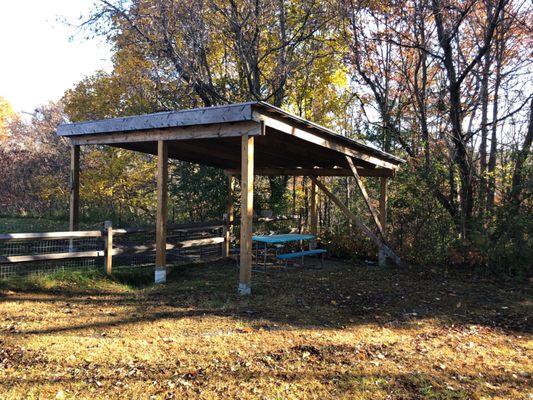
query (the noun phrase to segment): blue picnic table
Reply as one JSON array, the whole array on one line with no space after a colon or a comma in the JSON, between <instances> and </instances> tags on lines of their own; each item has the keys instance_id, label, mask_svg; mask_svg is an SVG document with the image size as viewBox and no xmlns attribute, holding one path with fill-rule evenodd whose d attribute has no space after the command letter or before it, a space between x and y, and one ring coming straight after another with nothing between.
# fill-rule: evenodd
<instances>
[{"instance_id":1,"label":"blue picnic table","mask_svg":"<svg viewBox=\"0 0 533 400\"><path fill-rule=\"evenodd\" d=\"M293 242L306 241L315 239L315 235L305 234L279 234L277 235L256 235L252 236L252 241L259 242L269 244L280 244L284 243Z\"/></svg>"},{"instance_id":2,"label":"blue picnic table","mask_svg":"<svg viewBox=\"0 0 533 400\"><path fill-rule=\"evenodd\" d=\"M276 254L277 258L282 258L284 256L292 258L292 254L302 256L307 253L311 254L311 251L303 252L303 241L309 241L313 240L317 237L315 235L307 234L279 234L275 235L256 235L252 236L252 240L258 244L260 243L264 244L263 255L263 266L266 271L267 259L267 253L269 245L282 245L287 243L296 242L300 242L300 252L296 253L286 254L282 255ZM260 265L259 264L259 255L258 253L259 247L257 244L256 249L256 266Z\"/></svg>"}]
</instances>

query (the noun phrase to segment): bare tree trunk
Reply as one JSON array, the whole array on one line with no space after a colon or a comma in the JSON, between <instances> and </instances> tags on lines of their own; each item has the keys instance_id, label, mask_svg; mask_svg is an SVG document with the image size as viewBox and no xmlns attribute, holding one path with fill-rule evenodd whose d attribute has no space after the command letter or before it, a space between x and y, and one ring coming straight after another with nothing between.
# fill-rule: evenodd
<instances>
[{"instance_id":1,"label":"bare tree trunk","mask_svg":"<svg viewBox=\"0 0 533 400\"><path fill-rule=\"evenodd\" d=\"M480 156L480 181L479 198L480 202L479 209L479 214L480 218L483 218L485 211L485 207L487 192L487 182L486 178L487 172L487 149L488 127L489 88L489 78L491 62L491 58L490 51L488 51L484 59L481 83L481 104L482 108L481 113L481 138L479 154Z\"/></svg>"},{"instance_id":2,"label":"bare tree trunk","mask_svg":"<svg viewBox=\"0 0 533 400\"><path fill-rule=\"evenodd\" d=\"M281 107L285 98L285 85L287 78L287 68L286 51L285 43L287 42L286 21L286 16L284 0L278 0L278 16L280 28L280 42L282 47L278 53L278 59L277 64L278 76L279 82L275 90L274 97L274 106Z\"/></svg>"},{"instance_id":3,"label":"bare tree trunk","mask_svg":"<svg viewBox=\"0 0 533 400\"><path fill-rule=\"evenodd\" d=\"M507 3L507 0L499 0L493 12L489 14L483 42L475 57L458 74L455 64L456 56L452 42L458 40L455 29L450 29L444 21L444 13L447 7L438 0L432 0L432 9L436 27L439 44L443 53L442 61L445 69L448 81L449 114L454 152L454 161L459 168L460 186L460 231L461 237L465 242L470 238L472 221L473 199L473 170L467 147L467 138L464 134L462 126L463 118L463 108L461 100L461 94L462 84L476 66L483 58L490 49L491 43L503 9ZM457 27L461 24L463 18L458 18ZM463 12L468 13L468 7Z\"/></svg>"},{"instance_id":4,"label":"bare tree trunk","mask_svg":"<svg viewBox=\"0 0 533 400\"><path fill-rule=\"evenodd\" d=\"M498 40L496 42L496 47L495 54L496 58L495 73L494 71L495 78L492 113L491 139L488 166L487 172L488 176L486 198L486 205L487 213L492 213L494 204L496 180L495 178L496 162L498 148L497 137L498 122L499 91L501 83L501 71L504 54L503 32L500 31Z\"/></svg>"}]
</instances>

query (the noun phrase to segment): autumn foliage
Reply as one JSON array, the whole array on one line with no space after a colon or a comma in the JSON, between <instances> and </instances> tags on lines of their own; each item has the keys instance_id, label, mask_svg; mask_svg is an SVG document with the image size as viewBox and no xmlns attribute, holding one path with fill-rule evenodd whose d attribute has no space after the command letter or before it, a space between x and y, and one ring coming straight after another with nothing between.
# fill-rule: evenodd
<instances>
[{"instance_id":1,"label":"autumn foliage","mask_svg":"<svg viewBox=\"0 0 533 400\"><path fill-rule=\"evenodd\" d=\"M67 185L65 144L53 136L54 126L62 120L78 121L261 99L404 158L408 161L391 185L388 234L392 245L411 263L482 269L523 276L531 273L529 262L532 256L531 145L533 137L531 83L531 3L519 0L488 0L336 1L214 0L196 1L137 0L100 2L83 25L88 33L105 36L114 46L114 70L86 77L64 94L60 104L46 106L30 121L12 123L9 144L2 148L1 198L2 214L65 214ZM154 167L152 157L115 149L87 148L82 155L82 208L84 219L96 222L110 218L125 225L151 222L154 214ZM171 169L171 212L173 220L202 220L220 217L224 210L225 181L221 171L175 162ZM289 213L308 210L308 181L281 178L259 179L255 209ZM333 252L347 256L369 256L375 252L363 237L358 236L327 199L320 199L320 222L323 239ZM364 210L352 179L326 179L327 186L364 216ZM370 178L366 180L373 198L377 197L378 184Z\"/></svg>"}]
</instances>

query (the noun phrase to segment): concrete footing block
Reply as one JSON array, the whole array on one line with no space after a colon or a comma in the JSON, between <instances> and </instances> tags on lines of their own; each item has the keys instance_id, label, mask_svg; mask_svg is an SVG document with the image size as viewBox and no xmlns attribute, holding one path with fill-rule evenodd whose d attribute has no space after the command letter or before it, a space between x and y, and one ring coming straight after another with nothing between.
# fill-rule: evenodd
<instances>
[{"instance_id":1,"label":"concrete footing block","mask_svg":"<svg viewBox=\"0 0 533 400\"><path fill-rule=\"evenodd\" d=\"M251 286L247 284L241 283L239 283L238 291L239 295L250 295L251 293Z\"/></svg>"},{"instance_id":2,"label":"concrete footing block","mask_svg":"<svg viewBox=\"0 0 533 400\"><path fill-rule=\"evenodd\" d=\"M166 281L166 274L167 272L165 267L157 267L155 268L154 277L154 283L159 284L165 283Z\"/></svg>"}]
</instances>

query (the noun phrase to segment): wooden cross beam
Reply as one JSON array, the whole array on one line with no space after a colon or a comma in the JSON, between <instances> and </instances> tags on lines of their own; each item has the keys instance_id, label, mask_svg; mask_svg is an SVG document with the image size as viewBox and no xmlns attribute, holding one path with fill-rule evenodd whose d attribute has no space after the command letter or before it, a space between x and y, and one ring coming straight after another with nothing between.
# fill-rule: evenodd
<instances>
[{"instance_id":1,"label":"wooden cross beam","mask_svg":"<svg viewBox=\"0 0 533 400\"><path fill-rule=\"evenodd\" d=\"M343 168L267 168L264 167L260 168L255 168L255 176L352 176L353 174L351 170ZM396 171L382 168L371 169L365 168L356 168L360 177L394 177ZM240 169L226 169L227 172L234 175L240 175Z\"/></svg>"},{"instance_id":2,"label":"wooden cross beam","mask_svg":"<svg viewBox=\"0 0 533 400\"><path fill-rule=\"evenodd\" d=\"M132 131L105 133L84 134L70 137L72 143L78 145L88 145L115 144L139 142L168 141L199 139L215 139L225 137L239 137L243 135L260 135L264 133L257 129L258 123L253 121L244 121L233 123L224 123L209 125L202 125L182 127L174 127L162 129L145 129Z\"/></svg>"},{"instance_id":3,"label":"wooden cross beam","mask_svg":"<svg viewBox=\"0 0 533 400\"><path fill-rule=\"evenodd\" d=\"M334 195L315 177L311 176L311 180L320 188L325 195L333 201L345 215L348 218L354 222L356 226L368 236L377 246L381 250L399 266L404 266L403 262L385 242L381 237L375 234L352 212L351 212L347 206L343 204L341 200Z\"/></svg>"}]
</instances>

